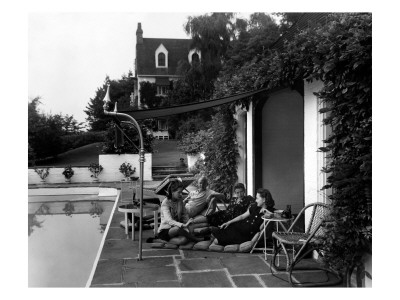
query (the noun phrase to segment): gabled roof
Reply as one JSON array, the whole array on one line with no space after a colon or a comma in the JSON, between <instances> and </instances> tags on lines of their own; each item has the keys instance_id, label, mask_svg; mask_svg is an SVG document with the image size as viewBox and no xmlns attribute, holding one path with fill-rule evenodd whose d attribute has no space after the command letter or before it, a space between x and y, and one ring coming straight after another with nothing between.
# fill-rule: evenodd
<instances>
[{"instance_id":1,"label":"gabled roof","mask_svg":"<svg viewBox=\"0 0 400 300\"><path fill-rule=\"evenodd\" d=\"M177 39L155 38L143 38L143 44L136 44L136 60L137 64L136 68L137 76L144 75L180 75L177 73L178 61L183 60L188 61L188 54L190 49L191 39ZM168 52L168 68L156 68L155 58L155 54L156 50L162 43Z\"/></svg>"}]
</instances>

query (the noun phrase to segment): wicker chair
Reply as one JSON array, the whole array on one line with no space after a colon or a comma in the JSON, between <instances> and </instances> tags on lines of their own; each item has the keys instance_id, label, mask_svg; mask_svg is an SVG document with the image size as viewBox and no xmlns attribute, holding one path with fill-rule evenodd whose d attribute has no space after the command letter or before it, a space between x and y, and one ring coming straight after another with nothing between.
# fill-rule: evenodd
<instances>
[{"instance_id":1,"label":"wicker chair","mask_svg":"<svg viewBox=\"0 0 400 300\"><path fill-rule=\"evenodd\" d=\"M316 241L318 236L323 234L321 226L323 218L329 212L329 205L322 203L313 203L304 207L300 212L288 230L288 232L274 232L272 236L277 245L273 256L272 265L277 270L286 270L290 282L292 286L300 286L304 287L311 286L327 286L340 284L342 280L339 275L328 269L319 266L315 268L295 268L296 265L304 258L314 250L318 251L321 245ZM321 282L299 282L293 278L293 270L322 270L333 275L334 279L332 280ZM309 223L305 232L293 232L293 229L305 213L311 210L311 214ZM276 260L279 254L283 250L286 257L286 268L281 268L276 265ZM292 258L289 254L288 247L292 247Z\"/></svg>"}]
</instances>

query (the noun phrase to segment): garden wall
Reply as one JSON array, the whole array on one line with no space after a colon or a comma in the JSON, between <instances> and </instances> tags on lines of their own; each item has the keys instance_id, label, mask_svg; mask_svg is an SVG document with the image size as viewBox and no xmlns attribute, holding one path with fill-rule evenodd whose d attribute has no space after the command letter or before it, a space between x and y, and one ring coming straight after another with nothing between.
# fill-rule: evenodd
<instances>
[{"instance_id":1,"label":"garden wall","mask_svg":"<svg viewBox=\"0 0 400 300\"><path fill-rule=\"evenodd\" d=\"M88 169L88 167L72 167L74 174L71 179L71 183L78 182L92 182L91 173ZM64 176L62 173L65 169L62 167L50 167L48 176L45 180L46 183L65 183L66 181ZM40 184L41 180L38 174L34 170L34 168L28 168L28 184ZM42 167L38 167L38 169L42 169ZM101 181L101 174L99 177Z\"/></svg>"},{"instance_id":2,"label":"garden wall","mask_svg":"<svg viewBox=\"0 0 400 300\"><path fill-rule=\"evenodd\" d=\"M119 168L122 163L127 162L131 164L133 168L137 168L133 176L139 177L139 154L123 154L119 155L113 154L105 154L103 155L99 155L99 164L103 166L103 170L98 177L100 182L110 182L119 181L125 177L120 173ZM88 169L88 167L77 167L71 166L75 173L71 179L71 183L86 182L93 182L92 174ZM46 183L66 183L65 176L61 173L65 170L63 167L50 167L49 174L45 180ZM144 180L152 181L152 153L145 153L144 174ZM40 184L41 180L38 174L37 175L33 168L28 168L28 184Z\"/></svg>"},{"instance_id":3,"label":"garden wall","mask_svg":"<svg viewBox=\"0 0 400 300\"><path fill-rule=\"evenodd\" d=\"M99 156L99 164L103 166L103 170L99 177L101 181L119 181L125 177L120 173L119 168L122 163L127 162L131 164L133 168L136 168L136 172L132 176L139 177L139 154L123 154L119 155L115 154L103 154ZM152 180L152 153L145 153L144 171L144 175L143 179L150 181Z\"/></svg>"}]
</instances>

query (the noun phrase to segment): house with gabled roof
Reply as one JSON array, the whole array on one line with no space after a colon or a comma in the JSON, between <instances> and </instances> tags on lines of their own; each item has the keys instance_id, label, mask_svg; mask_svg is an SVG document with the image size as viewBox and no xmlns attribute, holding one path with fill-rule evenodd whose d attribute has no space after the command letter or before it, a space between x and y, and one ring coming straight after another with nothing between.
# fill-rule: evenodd
<instances>
[{"instance_id":1,"label":"house with gabled roof","mask_svg":"<svg viewBox=\"0 0 400 300\"><path fill-rule=\"evenodd\" d=\"M145 81L155 83L157 88L157 96L165 96L167 92L171 87L175 81L182 77L177 70L180 62L185 61L190 62L201 59L201 52L195 49L190 49L192 39L154 38L144 38L141 23L139 23L136 32L136 37L135 84L134 95L138 102L138 106L141 107L140 94L140 84ZM158 119L158 131L153 133L156 138L169 138L167 120L165 119Z\"/></svg>"}]
</instances>

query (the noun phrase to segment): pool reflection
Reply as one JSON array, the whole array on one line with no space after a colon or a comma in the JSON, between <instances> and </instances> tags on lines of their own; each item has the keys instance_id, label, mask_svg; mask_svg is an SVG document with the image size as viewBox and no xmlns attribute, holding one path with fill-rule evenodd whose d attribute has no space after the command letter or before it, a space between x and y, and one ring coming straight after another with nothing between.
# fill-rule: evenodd
<instances>
[{"instance_id":1,"label":"pool reflection","mask_svg":"<svg viewBox=\"0 0 400 300\"><path fill-rule=\"evenodd\" d=\"M28 248L29 252L28 257L28 283L29 287L84 287L88 279L114 203L106 201L97 201L89 203L58 203L41 205L35 214L28 214Z\"/></svg>"}]
</instances>

